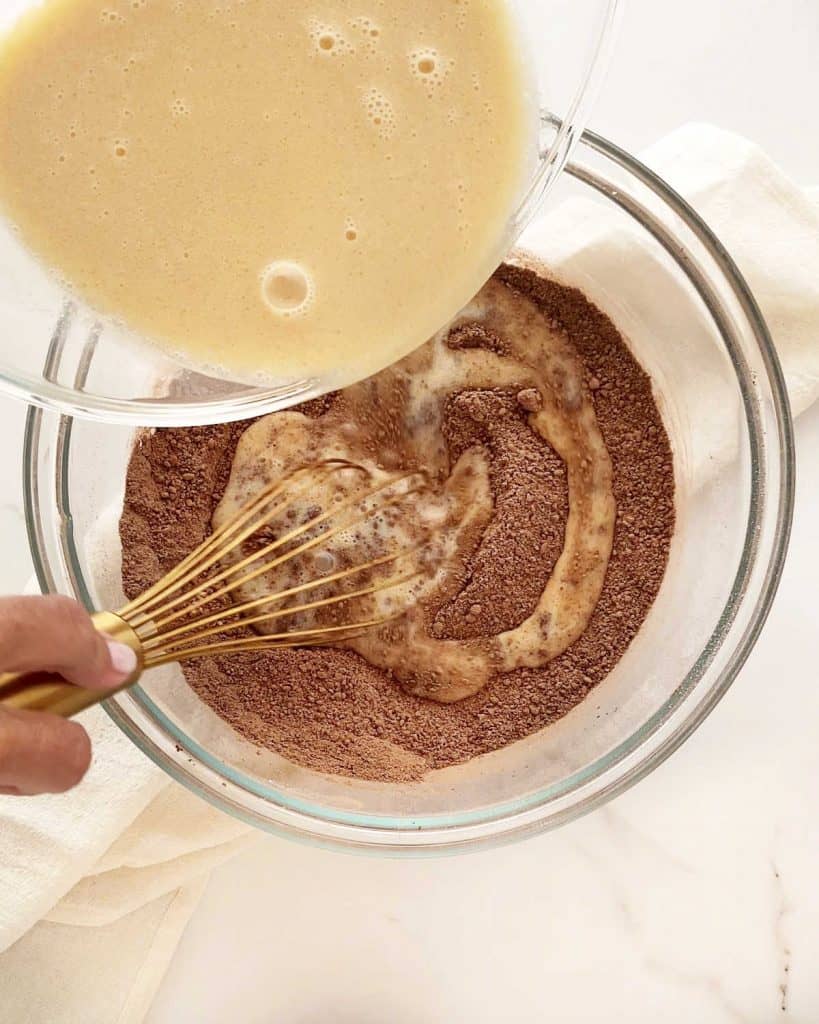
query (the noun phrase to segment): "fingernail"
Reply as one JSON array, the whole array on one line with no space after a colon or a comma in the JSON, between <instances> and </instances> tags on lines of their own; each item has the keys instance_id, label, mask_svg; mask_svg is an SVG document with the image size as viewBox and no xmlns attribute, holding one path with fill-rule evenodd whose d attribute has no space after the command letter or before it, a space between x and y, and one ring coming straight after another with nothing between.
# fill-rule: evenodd
<instances>
[{"instance_id":1,"label":"fingernail","mask_svg":"<svg viewBox=\"0 0 819 1024\"><path fill-rule=\"evenodd\" d=\"M129 646L109 639L107 642L112 667L116 673L125 678L131 675L137 668L137 655Z\"/></svg>"}]
</instances>

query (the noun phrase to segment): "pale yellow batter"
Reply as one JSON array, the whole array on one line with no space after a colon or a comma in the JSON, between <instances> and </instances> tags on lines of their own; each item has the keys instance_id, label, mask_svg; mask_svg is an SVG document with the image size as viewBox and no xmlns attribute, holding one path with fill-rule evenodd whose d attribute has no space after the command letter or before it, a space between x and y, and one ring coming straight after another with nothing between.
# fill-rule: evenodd
<instances>
[{"instance_id":1,"label":"pale yellow batter","mask_svg":"<svg viewBox=\"0 0 819 1024\"><path fill-rule=\"evenodd\" d=\"M531 173L535 142L534 103L507 0L46 0L18 23L0 49L0 202L29 248L84 299L190 363L239 379L294 379L322 375L336 387L360 379L407 353L444 324L475 293L497 264L508 242L508 221Z\"/></svg>"}]
</instances>

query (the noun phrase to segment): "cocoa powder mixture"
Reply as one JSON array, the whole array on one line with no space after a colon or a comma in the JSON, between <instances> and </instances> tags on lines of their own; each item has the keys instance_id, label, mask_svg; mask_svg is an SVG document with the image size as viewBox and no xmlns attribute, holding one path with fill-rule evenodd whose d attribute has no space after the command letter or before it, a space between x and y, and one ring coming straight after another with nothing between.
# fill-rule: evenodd
<instances>
[{"instance_id":1,"label":"cocoa powder mixture","mask_svg":"<svg viewBox=\"0 0 819 1024\"><path fill-rule=\"evenodd\" d=\"M600 430L611 458L617 514L613 548L601 595L584 635L546 667L495 675L477 695L448 705L406 694L387 671L374 667L353 651L323 648L211 657L183 667L186 680L199 696L245 738L317 771L387 782L419 780L431 769L446 767L499 748L547 726L571 710L611 671L638 631L661 585L674 526L673 457L649 381L611 321L579 292L518 267L504 266L495 275L507 286L534 301L552 327L563 332L583 360ZM453 463L467 444L483 443L490 451L495 512L462 592L434 620L436 636L468 640L512 628L531 613L561 551L568 505L566 477L560 458L529 427L525 418L539 398L537 391L497 390L452 394L446 416L446 437ZM121 529L125 594L132 598L170 569L210 532L211 515L225 488L236 446L248 423L162 430L140 436L129 464ZM478 327L449 338L452 348L502 344L502 339L480 337ZM308 416L322 416L336 399L332 395L300 407ZM476 440L474 422L487 424Z\"/></svg>"}]
</instances>

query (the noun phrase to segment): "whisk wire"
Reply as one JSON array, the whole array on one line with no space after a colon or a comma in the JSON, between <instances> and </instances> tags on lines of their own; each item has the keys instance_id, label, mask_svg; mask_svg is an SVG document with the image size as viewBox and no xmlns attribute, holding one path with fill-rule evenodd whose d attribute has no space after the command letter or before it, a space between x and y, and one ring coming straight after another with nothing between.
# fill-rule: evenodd
<instances>
[{"instance_id":1,"label":"whisk wire","mask_svg":"<svg viewBox=\"0 0 819 1024\"><path fill-rule=\"evenodd\" d=\"M396 555L387 556L341 572L304 583L271 596L267 595L214 613L196 621L146 639L143 643L144 649L148 651L183 636L187 637L186 643L223 632L229 619L242 617L241 626L252 626L265 621L306 612L322 607L327 607L377 593L400 585L418 576L418 570L389 578L353 591L253 616L245 617L247 613L279 603L289 597L354 575L381 565L388 564L407 556L411 551L403 551ZM213 629L201 629L212 625Z\"/></svg>"},{"instance_id":2,"label":"whisk wire","mask_svg":"<svg viewBox=\"0 0 819 1024\"><path fill-rule=\"evenodd\" d=\"M364 633L369 629L384 624L396 616L383 616L350 624L316 629L291 630L276 634L222 641L184 649L184 661L188 661L214 654L224 654L307 646L316 647L353 638ZM146 668L155 667L179 660L182 652L168 652L163 650L159 653L147 652L144 663Z\"/></svg>"},{"instance_id":3,"label":"whisk wire","mask_svg":"<svg viewBox=\"0 0 819 1024\"><path fill-rule=\"evenodd\" d=\"M358 621L338 623L345 615L333 609L347 607L353 616L352 603L411 581L430 565L429 552L422 562L411 562L407 569L395 565L424 547L424 541L403 548L359 564L350 564L315 579L316 559L286 569L284 583L300 582L255 598L241 592L244 586L324 544L344 531L352 531L352 548L366 542L359 525L418 494L427 483L424 471L392 477L370 487L376 475L370 469L343 459L328 459L316 465L303 466L264 488L246 505L178 563L176 567L117 612L97 612L93 619L97 629L134 650L136 666L119 689L135 684L144 669L208 656L344 643L403 615L402 601L387 600L364 605ZM103 692L75 687L54 673L0 673L0 704L22 709L47 710L68 717L100 701ZM345 490L325 491L326 511L310 515L316 501L310 490L325 486L332 473L350 469L366 477L359 492L345 497ZM241 634L241 630L288 618L294 628L271 633ZM280 517L306 496L309 503L306 521L293 527L294 512L282 523ZM320 596L316 588L326 588L353 579L350 591ZM260 548L245 556L243 545L261 530ZM325 625L309 614L328 608ZM367 571L375 571L375 578L354 579ZM416 524L413 532L424 534L423 519ZM275 538L275 521L284 532ZM393 565L386 576L376 570ZM380 524L375 522L373 534L379 534Z\"/></svg>"},{"instance_id":4,"label":"whisk wire","mask_svg":"<svg viewBox=\"0 0 819 1024\"><path fill-rule=\"evenodd\" d=\"M355 519L342 522L248 572L243 571L331 518L371 498L388 487L410 479L414 474L395 478L354 497L292 529L286 534L272 541L260 549L164 603L162 617L149 616L144 608L139 614L138 628L151 619L157 631L183 617L226 596L294 558L305 553L369 517L403 501L411 494L417 493L417 489L410 490ZM174 587L174 591L199 576L225 557L226 551L222 548L218 554L209 557ZM233 540L228 551L232 550L270 522L266 518ZM242 573L242 577L231 583L225 582Z\"/></svg>"},{"instance_id":5,"label":"whisk wire","mask_svg":"<svg viewBox=\"0 0 819 1024\"><path fill-rule=\"evenodd\" d=\"M332 460L317 467L303 467L283 480L273 482L265 488L232 520L226 523L198 546L161 579L136 598L124 606L120 614L131 619L138 613L147 616L148 610L164 600L221 559L226 540L242 529L265 506L291 485L293 481L307 476L305 486L291 493L290 499L277 508L268 511L267 515L272 518L283 511L315 483L315 475L318 471L324 477L336 469L344 467L358 468L339 460ZM234 540L232 546L242 542L260 529L257 522L246 533L244 537Z\"/></svg>"}]
</instances>

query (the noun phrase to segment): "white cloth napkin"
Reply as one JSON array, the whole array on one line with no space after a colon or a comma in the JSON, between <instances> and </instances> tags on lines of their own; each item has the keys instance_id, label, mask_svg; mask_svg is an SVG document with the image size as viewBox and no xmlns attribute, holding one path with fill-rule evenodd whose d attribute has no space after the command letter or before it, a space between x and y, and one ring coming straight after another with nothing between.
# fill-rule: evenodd
<instances>
[{"instance_id":1,"label":"white cloth napkin","mask_svg":"<svg viewBox=\"0 0 819 1024\"><path fill-rule=\"evenodd\" d=\"M29 1024L138 1024L144 1017L212 868L235 853L250 839L246 828L188 794L145 759L98 709L82 719L94 740L95 762L82 785L69 795L22 800L0 797L0 951L0 1001L4 1019ZM680 128L645 153L643 159L691 202L732 253L761 305L782 358L795 413L804 410L819 394L819 193L799 189L753 143L704 124ZM565 208L549 211L525 233L524 247L549 249L557 264L573 265L580 257L584 230L594 234L594 260L605 259L607 240L599 225L582 225ZM620 248L611 254L622 263Z\"/></svg>"}]
</instances>

